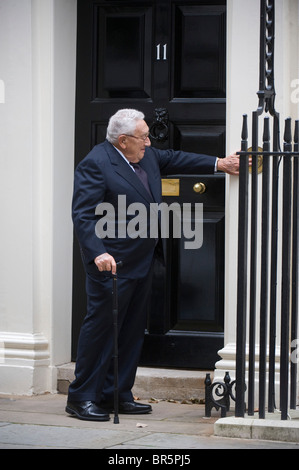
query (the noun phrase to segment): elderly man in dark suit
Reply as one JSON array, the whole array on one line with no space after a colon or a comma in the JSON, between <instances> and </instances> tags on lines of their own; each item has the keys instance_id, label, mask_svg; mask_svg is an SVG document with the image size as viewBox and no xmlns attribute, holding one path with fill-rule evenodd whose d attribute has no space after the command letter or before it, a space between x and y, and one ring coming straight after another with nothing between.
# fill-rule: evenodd
<instances>
[{"instance_id":1,"label":"elderly man in dark suit","mask_svg":"<svg viewBox=\"0 0 299 470\"><path fill-rule=\"evenodd\" d=\"M146 236L135 237L126 229L133 216L128 207L132 204L138 203L148 211L153 203L162 202L161 187L161 175L194 173L210 174L216 171L224 171L231 174L238 174L239 158L234 154L224 159L182 151L160 150L151 147L148 127L141 112L129 108L117 112L109 121L106 141L96 147L80 162L75 173L73 204L73 219L75 230L80 246L86 274L87 314L82 325L78 345L78 355L76 363L75 378L69 389L66 411L81 419L103 421L109 420L109 414L113 409L113 331L112 308L112 276L116 271L116 263L122 260L123 266L118 275L119 314L118 321L119 335L118 339L119 373L119 412L129 414L151 413L151 406L134 401L131 390L133 386L144 337L146 322L146 308L150 294L153 257L158 243L156 236L150 236L149 224L150 216L144 220ZM108 203L115 215L115 230L103 238L96 226L103 217L104 212L101 207L107 208Z\"/></svg>"}]
</instances>

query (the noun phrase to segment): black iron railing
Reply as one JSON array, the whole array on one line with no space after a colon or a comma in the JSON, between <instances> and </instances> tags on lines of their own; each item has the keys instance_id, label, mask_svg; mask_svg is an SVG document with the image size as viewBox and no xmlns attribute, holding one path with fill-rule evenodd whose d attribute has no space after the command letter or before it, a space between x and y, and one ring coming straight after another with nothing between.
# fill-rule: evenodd
<instances>
[{"instance_id":1,"label":"black iron railing","mask_svg":"<svg viewBox=\"0 0 299 470\"><path fill-rule=\"evenodd\" d=\"M298 150L299 120L295 122L294 141L291 136L291 120L286 118L285 125L283 151L270 149L270 138L269 117L264 117L263 151L248 151L247 126L247 116L243 116L242 149L240 153L239 223L238 260L237 342L236 361L236 416L243 417L245 412L244 406L245 398L245 382L248 389L248 414L253 416L256 405L254 401L256 364L258 364L258 406L260 418L265 418L267 383L268 385L268 411L273 412L276 407L275 398L275 371L276 357L279 350L280 362L280 407L282 419L287 419L290 393L290 408L296 409L297 362L292 354L292 344L297 347L298 315L298 186L299 181L298 162L299 155ZM257 157L263 157L262 184L261 194L253 181L257 178ZM250 155L252 159L251 194L249 190L249 159ZM261 221L258 216L258 200L261 196ZM278 350L277 341L277 324L280 329L280 345ZM257 276L258 268L257 259L261 259L260 280ZM277 137L274 133L279 129L274 123L273 140L273 148ZM259 318L259 342L256 337L256 322ZM261 238L260 249L257 245L257 235L259 229ZM278 198L280 179L282 184L282 195ZM278 265L281 265L281 274L278 282ZM258 358L256 354L256 344L259 346ZM248 374L246 374L246 365L248 357ZM257 302L257 290L261 295ZM249 338L246 352L247 333ZM253 187L256 187L256 193L253 195ZM276 301L280 297L280 304Z\"/></svg>"},{"instance_id":2,"label":"black iron railing","mask_svg":"<svg viewBox=\"0 0 299 470\"><path fill-rule=\"evenodd\" d=\"M237 336L236 379L236 416L240 417L244 416L245 387L246 377L248 385L248 415L254 415L256 361L258 358L258 406L260 418L265 418L267 395L266 391L268 386L268 411L273 412L276 407L275 398L275 366L278 349L276 338L278 324L280 329L280 407L282 419L287 419L290 393L290 408L296 408L297 378L297 361L291 361L292 354L291 345L296 343L298 328L298 158L298 147L299 121L295 122L293 139L291 129L292 125L290 117L285 120L283 149L280 148L280 132L279 115L275 110L274 64L275 6L274 0L261 0L260 77L259 103L258 108L252 115L252 147L248 152L248 130L247 115L243 116L242 136L240 158L239 212L238 265ZM265 112L263 131L263 148L258 149L259 118ZM262 187L260 195L258 181L258 159L262 159ZM257 342L256 334L257 318L259 322L259 341ZM261 260L260 278L257 277L259 259ZM259 202L261 206L261 221L258 215L258 206ZM246 356L248 352L248 374L246 374ZM280 282L278 282L278 268L281 264ZM256 344L259 344L259 354L256 358ZM260 231L261 242L258 247L258 231ZM272 137L270 133L270 117L272 122ZM283 195L279 195L281 181ZM248 350L246 352L246 343L248 333ZM276 299L280 298L280 306Z\"/></svg>"},{"instance_id":3,"label":"black iron railing","mask_svg":"<svg viewBox=\"0 0 299 470\"><path fill-rule=\"evenodd\" d=\"M282 151L280 144L280 118L275 109L274 65L275 14L275 0L261 0L260 55L260 78L258 96L258 109L252 113L252 140L250 150L248 140L248 117L244 114L241 141L239 187L238 240L237 328L236 335L236 376L232 384L226 373L224 382L213 383L206 377L206 415L210 416L211 407L221 408L221 415L225 416L229 408L230 397L235 401L235 415L242 418L247 410L248 415L254 415L255 408L259 410L259 418L265 418L266 406L270 413L280 407L282 420L288 419L288 408L295 409L297 397L297 354L295 349L299 347L297 338L298 332L299 261L298 256L299 235L298 230L299 208L299 121L295 121L292 132L292 123L290 118L285 120L285 125ZM275 383L277 382L277 357L279 361L279 405L276 401ZM263 121L262 149L258 146L260 117ZM245 391L247 395L247 402L245 405ZM262 164L262 175L259 175ZM259 338L255 337L258 330Z\"/></svg>"},{"instance_id":4,"label":"black iron railing","mask_svg":"<svg viewBox=\"0 0 299 470\"><path fill-rule=\"evenodd\" d=\"M299 354L298 323L299 295L299 120L295 121L293 140L291 133L291 119L285 119L283 151L271 149L270 136L269 117L264 117L263 146L262 150L254 150L257 142L252 142L252 150L248 150L248 141L247 116L243 115L242 142L240 156L238 254L236 367L236 378L232 383L227 371L223 382L211 382L210 377L206 377L206 416L211 416L211 408L221 409L221 416L225 417L230 408L230 399L235 400L235 416L243 418L246 412L251 417L258 408L259 418L264 419L267 411L272 414L278 408L281 412L281 420L287 420L290 409L296 409L297 401L297 369ZM262 186L258 185L258 161L262 157ZM272 148L277 139L278 126L274 118ZM257 135L257 120L253 117L252 136ZM279 403L276 403L275 383L279 381ZM279 361L279 373L277 373L277 357ZM255 336L259 329L259 338ZM247 403L245 397L247 391Z\"/></svg>"}]
</instances>

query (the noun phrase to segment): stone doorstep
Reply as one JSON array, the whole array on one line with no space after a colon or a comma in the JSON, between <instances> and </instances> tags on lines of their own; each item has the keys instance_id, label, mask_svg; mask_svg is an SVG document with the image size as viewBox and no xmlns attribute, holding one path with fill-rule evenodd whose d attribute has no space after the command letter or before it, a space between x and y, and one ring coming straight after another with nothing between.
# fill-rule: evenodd
<instances>
[{"instance_id":1,"label":"stone doorstep","mask_svg":"<svg viewBox=\"0 0 299 470\"><path fill-rule=\"evenodd\" d=\"M162 369L156 368L138 367L135 383L133 390L133 394L140 399L147 399L151 398L167 400L195 400L203 403L205 395L205 386L204 382L206 377L206 373L210 373L213 380L213 372L209 371ZM59 393L67 394L69 384L73 381L75 364L69 363L57 367L57 389Z\"/></svg>"}]
</instances>

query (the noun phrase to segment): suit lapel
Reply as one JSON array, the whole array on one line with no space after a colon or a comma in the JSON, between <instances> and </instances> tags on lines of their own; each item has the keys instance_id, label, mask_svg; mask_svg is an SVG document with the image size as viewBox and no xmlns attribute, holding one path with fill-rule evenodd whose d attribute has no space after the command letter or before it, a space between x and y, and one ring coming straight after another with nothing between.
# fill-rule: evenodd
<instances>
[{"instance_id":1,"label":"suit lapel","mask_svg":"<svg viewBox=\"0 0 299 470\"><path fill-rule=\"evenodd\" d=\"M142 183L126 161L122 157L114 147L108 142L106 142L106 150L108 154L112 164L116 172L123 178L145 199L149 202L153 202L153 200L150 196ZM141 165L148 175L149 185L154 196L155 191L151 179L150 175L148 172L150 169L147 164L144 165L142 159L142 165Z\"/></svg>"}]
</instances>

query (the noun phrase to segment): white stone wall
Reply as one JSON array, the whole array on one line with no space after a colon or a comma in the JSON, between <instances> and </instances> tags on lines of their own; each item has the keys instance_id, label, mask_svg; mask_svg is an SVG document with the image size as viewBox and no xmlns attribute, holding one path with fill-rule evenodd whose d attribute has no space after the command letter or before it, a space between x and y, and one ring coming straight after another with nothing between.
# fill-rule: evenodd
<instances>
[{"instance_id":1,"label":"white stone wall","mask_svg":"<svg viewBox=\"0 0 299 470\"><path fill-rule=\"evenodd\" d=\"M72 224L70 218L70 207L72 190L74 153L75 54L76 42L76 0L0 0L0 92L0 127L1 131L0 148L1 233L0 310L0 393L32 394L56 389L56 364L70 361L72 252Z\"/></svg>"}]
</instances>

